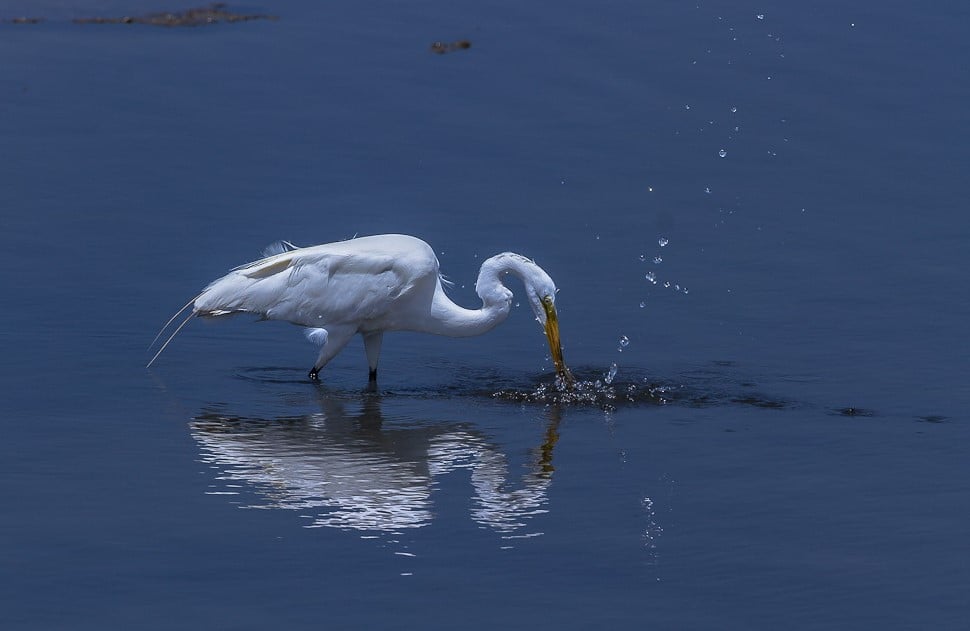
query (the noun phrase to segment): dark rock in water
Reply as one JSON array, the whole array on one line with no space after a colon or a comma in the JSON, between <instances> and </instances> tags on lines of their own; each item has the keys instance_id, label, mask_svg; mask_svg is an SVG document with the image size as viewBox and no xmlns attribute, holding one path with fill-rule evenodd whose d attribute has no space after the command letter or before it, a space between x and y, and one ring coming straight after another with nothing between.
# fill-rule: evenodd
<instances>
[{"instance_id":1,"label":"dark rock in water","mask_svg":"<svg viewBox=\"0 0 970 631\"><path fill-rule=\"evenodd\" d=\"M833 409L832 412L835 415L854 417L872 417L876 415L874 411L862 408L850 407L845 407L843 408Z\"/></svg>"},{"instance_id":2,"label":"dark rock in water","mask_svg":"<svg viewBox=\"0 0 970 631\"><path fill-rule=\"evenodd\" d=\"M457 41L449 43L438 41L432 43L430 47L431 52L438 54L443 54L467 49L471 47L471 42L468 40L457 40Z\"/></svg>"},{"instance_id":3,"label":"dark rock in water","mask_svg":"<svg viewBox=\"0 0 970 631\"><path fill-rule=\"evenodd\" d=\"M23 16L14 18L0 20L2 22L13 24L38 24L44 22L46 18L28 17Z\"/></svg>"},{"instance_id":4,"label":"dark rock in water","mask_svg":"<svg viewBox=\"0 0 970 631\"><path fill-rule=\"evenodd\" d=\"M238 13L228 10L226 3L215 3L202 7L189 9L179 12L165 12L153 13L141 16L101 17L77 18L72 21L77 24L143 24L167 27L189 27L209 25L222 22L239 22L257 20L277 20L277 16L262 14L252 14Z\"/></svg>"}]
</instances>

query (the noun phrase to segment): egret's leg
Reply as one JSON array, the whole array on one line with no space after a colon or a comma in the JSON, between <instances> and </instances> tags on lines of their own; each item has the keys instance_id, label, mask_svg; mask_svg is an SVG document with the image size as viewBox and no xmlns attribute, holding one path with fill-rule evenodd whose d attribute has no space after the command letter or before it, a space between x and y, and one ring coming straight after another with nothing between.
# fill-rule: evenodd
<instances>
[{"instance_id":1,"label":"egret's leg","mask_svg":"<svg viewBox=\"0 0 970 631\"><path fill-rule=\"evenodd\" d=\"M374 331L363 334L365 350L369 366L369 381L376 382L377 370L383 335L383 331Z\"/></svg>"},{"instance_id":2,"label":"egret's leg","mask_svg":"<svg viewBox=\"0 0 970 631\"><path fill-rule=\"evenodd\" d=\"M317 360L308 375L311 380L318 380L318 372L334 357L343 349L352 337L355 332L352 327L341 327L329 327L325 330L327 334L324 338L324 342Z\"/></svg>"},{"instance_id":3,"label":"egret's leg","mask_svg":"<svg viewBox=\"0 0 970 631\"><path fill-rule=\"evenodd\" d=\"M324 328L307 328L305 331L305 335L310 342L322 348L326 346L329 336L328 331ZM317 381L319 369L314 366L309 373L309 378Z\"/></svg>"}]
</instances>

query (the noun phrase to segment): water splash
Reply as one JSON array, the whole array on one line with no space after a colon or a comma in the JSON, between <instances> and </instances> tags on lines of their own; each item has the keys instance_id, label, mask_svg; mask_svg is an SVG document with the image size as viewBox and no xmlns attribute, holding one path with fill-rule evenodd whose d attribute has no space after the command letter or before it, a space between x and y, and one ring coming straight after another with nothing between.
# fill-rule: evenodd
<instances>
[{"instance_id":1,"label":"water splash","mask_svg":"<svg viewBox=\"0 0 970 631\"><path fill-rule=\"evenodd\" d=\"M658 521L653 499L649 497L643 497L641 501L641 507L645 516L646 524L643 533L643 544L646 549L651 552L655 552L657 545L657 539L662 535L664 530Z\"/></svg>"},{"instance_id":2,"label":"water splash","mask_svg":"<svg viewBox=\"0 0 970 631\"><path fill-rule=\"evenodd\" d=\"M577 381L571 389L547 381L538 382L530 389L506 388L490 394L491 398L519 403L531 403L545 405L594 407L611 412L625 407L678 405L701 408L731 406L741 406L768 409L784 409L795 407L796 403L759 392L755 383L747 376L736 375L731 364L717 364L711 367L701 367L678 375L672 379L659 380L633 368L625 367L622 381L615 376L607 383L601 369L589 367L572 368Z\"/></svg>"},{"instance_id":3,"label":"water splash","mask_svg":"<svg viewBox=\"0 0 970 631\"><path fill-rule=\"evenodd\" d=\"M617 373L618 368L615 362L611 364L609 371L604 376L604 381L607 385L611 385Z\"/></svg>"}]
</instances>

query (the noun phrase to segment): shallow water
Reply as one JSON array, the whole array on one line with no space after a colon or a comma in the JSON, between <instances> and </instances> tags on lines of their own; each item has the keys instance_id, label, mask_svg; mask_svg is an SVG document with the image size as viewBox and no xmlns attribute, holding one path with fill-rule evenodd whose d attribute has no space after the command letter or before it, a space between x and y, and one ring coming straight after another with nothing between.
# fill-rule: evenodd
<instances>
[{"instance_id":1,"label":"shallow water","mask_svg":"<svg viewBox=\"0 0 970 631\"><path fill-rule=\"evenodd\" d=\"M76 25L70 19L181 8L139 3L43 1L0 6L0 18L44 14L43 24L1 24L0 209L5 308L0 311L0 468L1 627L27 628L524 627L588 628L592 624L686 629L961 628L965 625L970 494L965 279L970 222L964 209L966 83L958 80L967 14L958 3L763 7L742 3L647 4L313 3L296 0L240 10L278 13L280 20L184 29L120 24ZM574 392L557 389L544 339L524 300L500 328L481 338L453 340L408 334L386 336L378 386L368 386L362 343L355 341L312 383L305 377L316 352L293 326L245 320L191 323L148 371L146 346L167 317L208 282L282 237L302 245L389 231L416 234L433 244L459 303L475 306L474 279L483 258L508 249L533 257L555 280L566 360L581 383ZM431 43L471 42L438 56Z\"/></svg>"}]
</instances>

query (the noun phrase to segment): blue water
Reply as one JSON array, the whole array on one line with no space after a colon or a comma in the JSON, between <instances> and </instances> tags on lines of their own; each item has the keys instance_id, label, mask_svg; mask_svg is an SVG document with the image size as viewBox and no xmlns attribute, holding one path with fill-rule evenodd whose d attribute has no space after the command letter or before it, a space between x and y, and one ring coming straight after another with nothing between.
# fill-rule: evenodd
<instances>
[{"instance_id":1,"label":"blue water","mask_svg":"<svg viewBox=\"0 0 970 631\"><path fill-rule=\"evenodd\" d=\"M281 18L192 29L72 24L70 18L184 8L147 2L13 2L0 6L0 20L28 14L50 18L35 25L0 23L0 292L0 432L0 624L4 629L201 628L588 628L595 626L686 629L964 628L968 614L970 497L966 275L970 222L965 206L968 83L962 80L969 10L961 3L657 3L289 2L231 7ZM304 377L316 354L292 325L245 321L190 324L149 371L146 348L162 323L201 287L279 238L309 245L386 231L414 234L433 244L459 303L475 306L474 279L484 258L507 249L531 256L555 278L566 359L592 394L579 403L556 396L545 342L524 300L504 325L484 337L458 340L399 333L385 337L379 386L369 390L362 344L354 342L312 384ZM472 47L436 56L430 43L462 39Z\"/></svg>"}]
</instances>

